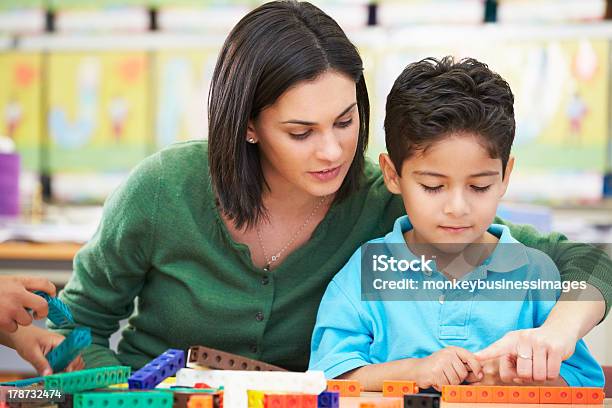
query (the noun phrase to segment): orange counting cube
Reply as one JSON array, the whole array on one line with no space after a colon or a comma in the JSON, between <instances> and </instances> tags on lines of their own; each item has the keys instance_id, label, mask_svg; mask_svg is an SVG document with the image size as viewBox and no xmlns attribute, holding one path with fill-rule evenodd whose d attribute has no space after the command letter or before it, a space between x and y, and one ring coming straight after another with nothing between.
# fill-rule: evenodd
<instances>
[{"instance_id":1,"label":"orange counting cube","mask_svg":"<svg viewBox=\"0 0 612 408\"><path fill-rule=\"evenodd\" d=\"M539 398L540 392L539 387L517 386L508 387L509 392L508 399L508 403L535 404L539 403Z\"/></svg>"},{"instance_id":2,"label":"orange counting cube","mask_svg":"<svg viewBox=\"0 0 612 408\"><path fill-rule=\"evenodd\" d=\"M194 395L189 398L189 400L187 404L187 408L212 408L213 406L213 400L211 395Z\"/></svg>"},{"instance_id":3,"label":"orange counting cube","mask_svg":"<svg viewBox=\"0 0 612 408\"><path fill-rule=\"evenodd\" d=\"M502 386L492 386L491 389L492 397L491 402L496 403L507 403L508 401L508 396L509 392L508 387Z\"/></svg>"},{"instance_id":4,"label":"orange counting cube","mask_svg":"<svg viewBox=\"0 0 612 408\"><path fill-rule=\"evenodd\" d=\"M442 400L446 402L461 402L460 388L462 388L460 386L452 385L443 385L442 388Z\"/></svg>"},{"instance_id":5,"label":"orange counting cube","mask_svg":"<svg viewBox=\"0 0 612 408\"><path fill-rule=\"evenodd\" d=\"M535 387L523 386L521 389L522 394L520 398L520 402L526 404L538 404L540 400L539 398L540 392L539 387Z\"/></svg>"},{"instance_id":6,"label":"orange counting cube","mask_svg":"<svg viewBox=\"0 0 612 408\"><path fill-rule=\"evenodd\" d=\"M317 408L318 404L318 395L304 394L301 396L302 402L302 408Z\"/></svg>"},{"instance_id":7,"label":"orange counting cube","mask_svg":"<svg viewBox=\"0 0 612 408\"><path fill-rule=\"evenodd\" d=\"M360 396L361 388L360 383L355 380L327 380L327 391L339 392L341 397L356 397Z\"/></svg>"},{"instance_id":8,"label":"orange counting cube","mask_svg":"<svg viewBox=\"0 0 612 408\"><path fill-rule=\"evenodd\" d=\"M570 387L572 396L572 404L587 404L588 399L588 395L585 388L577 387Z\"/></svg>"},{"instance_id":9,"label":"orange counting cube","mask_svg":"<svg viewBox=\"0 0 612 408\"><path fill-rule=\"evenodd\" d=\"M279 394L266 394L264 395L263 404L264 408L285 408L285 395Z\"/></svg>"},{"instance_id":10,"label":"orange counting cube","mask_svg":"<svg viewBox=\"0 0 612 408\"><path fill-rule=\"evenodd\" d=\"M605 396L604 390L600 388L585 388L585 392L587 393L587 404L603 404Z\"/></svg>"},{"instance_id":11,"label":"orange counting cube","mask_svg":"<svg viewBox=\"0 0 612 408\"><path fill-rule=\"evenodd\" d=\"M285 399L285 408L301 408L302 399L300 394L288 394L284 395Z\"/></svg>"},{"instance_id":12,"label":"orange counting cube","mask_svg":"<svg viewBox=\"0 0 612 408\"><path fill-rule=\"evenodd\" d=\"M459 386L460 388L460 398L462 399L459 401L463 403L468 402L476 402L476 390L475 386L469 386L465 385L463 386Z\"/></svg>"},{"instance_id":13,"label":"orange counting cube","mask_svg":"<svg viewBox=\"0 0 612 408\"><path fill-rule=\"evenodd\" d=\"M592 389L587 389L588 394L588 399L587 403L590 404L603 404L604 402L605 397L606 397L604 389L600 388L590 388Z\"/></svg>"},{"instance_id":14,"label":"orange counting cube","mask_svg":"<svg viewBox=\"0 0 612 408\"><path fill-rule=\"evenodd\" d=\"M492 402L492 387L486 386L474 386L473 388L475 389L476 395L476 402L481 403L488 402Z\"/></svg>"},{"instance_id":15,"label":"orange counting cube","mask_svg":"<svg viewBox=\"0 0 612 408\"><path fill-rule=\"evenodd\" d=\"M385 380L383 383L383 397L401 397L406 394L413 394L418 393L418 388L415 382L411 381L402 381Z\"/></svg>"},{"instance_id":16,"label":"orange counting cube","mask_svg":"<svg viewBox=\"0 0 612 408\"><path fill-rule=\"evenodd\" d=\"M571 391L569 387L540 387L540 404L571 404Z\"/></svg>"}]
</instances>

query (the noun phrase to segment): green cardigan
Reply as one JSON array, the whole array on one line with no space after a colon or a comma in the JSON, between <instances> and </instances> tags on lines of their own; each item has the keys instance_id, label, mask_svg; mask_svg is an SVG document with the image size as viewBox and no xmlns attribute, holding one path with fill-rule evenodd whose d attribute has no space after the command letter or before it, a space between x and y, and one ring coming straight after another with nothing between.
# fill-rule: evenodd
<instances>
[{"instance_id":1,"label":"green cardigan","mask_svg":"<svg viewBox=\"0 0 612 408\"><path fill-rule=\"evenodd\" d=\"M78 325L88 326L92 329L93 345L83 354L87 367L122 364L138 369L168 348L186 349L192 345L206 345L295 370L305 370L308 365L311 335L320 300L330 280L342 267L361 243L389 232L395 219L405 212L400 197L392 195L386 190L379 168L371 163L366 166L361 188L348 199L333 206L305 245L291 254L271 274L253 266L248 247L232 240L216 208L209 178L206 141L191 141L173 145L143 161L106 203L102 221L95 235L76 255L73 276L59 296L70 308ZM604 268L610 268L610 259L598 252L595 258L587 245L559 246L566 238L559 234L540 235L530 226L510 226L512 234L518 241L548 253L557 264L564 279L587 280L600 289L609 304L612 289ZM118 329L119 321L129 317L129 326L123 331L117 354L109 349L108 337Z\"/></svg>"}]
</instances>

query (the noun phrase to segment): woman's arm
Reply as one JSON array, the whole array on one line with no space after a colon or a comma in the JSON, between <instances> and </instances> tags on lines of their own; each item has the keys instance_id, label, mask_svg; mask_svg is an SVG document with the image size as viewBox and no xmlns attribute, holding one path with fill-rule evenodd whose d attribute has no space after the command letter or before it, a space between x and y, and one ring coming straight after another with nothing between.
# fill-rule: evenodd
<instances>
[{"instance_id":1,"label":"woman's arm","mask_svg":"<svg viewBox=\"0 0 612 408\"><path fill-rule=\"evenodd\" d=\"M592 301L589 307L588 303L583 304L581 309L589 315L576 318L581 320L580 328L587 331L580 332L582 336L587 333L598 323L605 318L612 305L612 260L605 252L591 245L568 241L564 235L558 233L540 234L534 227L527 225L515 225L496 217L495 222L507 225L510 229L513 237L525 245L539 250L547 254L553 261L557 267L563 281L585 281L598 290L600 294L593 290L583 291L580 302L586 302L586 298ZM563 313L563 319L566 315L565 311L569 310L571 306L556 311L555 313ZM600 310L601 312L596 322L589 327L589 324ZM567 300L568 296L563 296L561 300ZM577 292L570 296L575 297Z\"/></svg>"},{"instance_id":2,"label":"woman's arm","mask_svg":"<svg viewBox=\"0 0 612 408\"><path fill-rule=\"evenodd\" d=\"M120 320L128 318L134 311L134 300L144 286L147 271L151 268L151 258L155 243L155 225L161 178L158 162L159 156L155 155L147 159L134 170L127 179L109 198L106 203L101 223L93 238L77 253L74 263L74 274L59 296L70 309L77 325L91 328L92 345L84 351L83 356L87 367L94 367L120 364L114 352L109 349L109 337L118 330ZM64 330L49 324L49 328L66 335Z\"/></svg>"},{"instance_id":3,"label":"woman's arm","mask_svg":"<svg viewBox=\"0 0 612 408\"><path fill-rule=\"evenodd\" d=\"M604 314L605 307L601 292L592 286L587 284L587 289L583 291L571 291L563 294L550 313L541 327L510 332L501 339L476 354L479 359L486 360L497 358L503 358L513 363L500 366L500 377L506 381L514 377L527 382L553 380L558 378L562 361L567 359L574 354L576 343L598 323Z\"/></svg>"}]
</instances>

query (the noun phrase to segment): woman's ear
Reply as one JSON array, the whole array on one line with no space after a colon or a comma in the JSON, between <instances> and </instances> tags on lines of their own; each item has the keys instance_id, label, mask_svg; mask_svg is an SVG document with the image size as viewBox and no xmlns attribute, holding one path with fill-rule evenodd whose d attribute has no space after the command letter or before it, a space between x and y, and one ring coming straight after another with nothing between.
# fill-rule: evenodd
<instances>
[{"instance_id":1,"label":"woman's ear","mask_svg":"<svg viewBox=\"0 0 612 408\"><path fill-rule=\"evenodd\" d=\"M249 143L253 144L257 143L258 140L256 134L254 122L250 119L247 124L246 141Z\"/></svg>"},{"instance_id":2,"label":"woman's ear","mask_svg":"<svg viewBox=\"0 0 612 408\"><path fill-rule=\"evenodd\" d=\"M379 163L384 179L385 184L387 188L391 193L396 194L401 194L400 183L400 176L396 170L394 165L388 154L382 152L379 156Z\"/></svg>"}]
</instances>

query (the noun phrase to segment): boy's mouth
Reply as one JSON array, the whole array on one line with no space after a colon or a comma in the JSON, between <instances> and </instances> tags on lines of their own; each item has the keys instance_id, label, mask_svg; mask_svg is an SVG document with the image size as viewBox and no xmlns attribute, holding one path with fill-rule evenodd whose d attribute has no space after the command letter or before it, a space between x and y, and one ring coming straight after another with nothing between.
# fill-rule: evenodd
<instances>
[{"instance_id":1,"label":"boy's mouth","mask_svg":"<svg viewBox=\"0 0 612 408\"><path fill-rule=\"evenodd\" d=\"M451 233L456 234L464 232L471 228L470 226L439 226L442 230L448 233Z\"/></svg>"}]
</instances>

